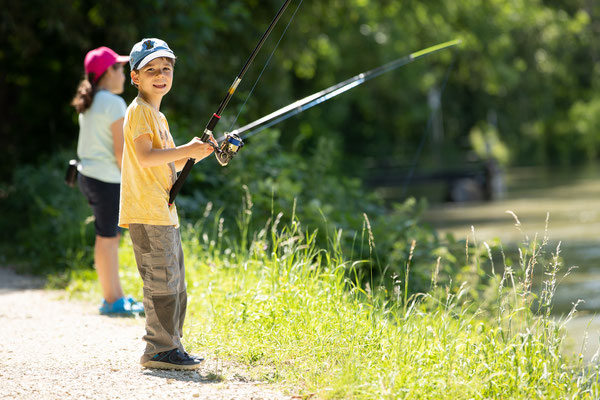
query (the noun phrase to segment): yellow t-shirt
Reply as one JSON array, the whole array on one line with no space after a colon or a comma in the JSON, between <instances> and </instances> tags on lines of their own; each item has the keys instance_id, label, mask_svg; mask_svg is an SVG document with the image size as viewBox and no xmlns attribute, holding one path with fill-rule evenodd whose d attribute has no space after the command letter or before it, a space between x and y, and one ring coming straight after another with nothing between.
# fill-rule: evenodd
<instances>
[{"instance_id":1,"label":"yellow t-shirt","mask_svg":"<svg viewBox=\"0 0 600 400\"><path fill-rule=\"evenodd\" d=\"M169 192L176 179L176 173L174 163L144 168L139 164L135 150L135 139L143 135L150 135L153 148L162 149L175 147L165 116L145 101L136 97L127 109L124 121L124 144L121 177L120 206L119 213L119 226L126 228L132 223L156 225L170 225L179 226L177 211L175 205L168 206Z\"/></svg>"}]
</instances>

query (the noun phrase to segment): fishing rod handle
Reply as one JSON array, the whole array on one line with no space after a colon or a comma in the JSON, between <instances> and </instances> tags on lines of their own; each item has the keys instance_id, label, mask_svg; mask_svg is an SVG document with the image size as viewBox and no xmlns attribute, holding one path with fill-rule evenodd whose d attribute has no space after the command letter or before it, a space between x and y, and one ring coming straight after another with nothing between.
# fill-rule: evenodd
<instances>
[{"instance_id":1,"label":"fishing rod handle","mask_svg":"<svg viewBox=\"0 0 600 400\"><path fill-rule=\"evenodd\" d=\"M186 163L184 167L180 173L176 181L173 185L170 191L169 196L168 204L169 206L173 205L175 199L183 184L183 183L189 174L192 168L195 163L195 159L189 158Z\"/></svg>"},{"instance_id":2,"label":"fishing rod handle","mask_svg":"<svg viewBox=\"0 0 600 400\"><path fill-rule=\"evenodd\" d=\"M186 163L184 167L181 171L176 181L173 185L170 191L169 196L168 205L171 206L172 205L184 182L191 170L195 163L195 159L189 158ZM205 143L209 144L217 151L218 149L210 139L212 135L212 131L208 127L214 127L218 122L220 117L214 113L201 137L201 141Z\"/></svg>"}]
</instances>

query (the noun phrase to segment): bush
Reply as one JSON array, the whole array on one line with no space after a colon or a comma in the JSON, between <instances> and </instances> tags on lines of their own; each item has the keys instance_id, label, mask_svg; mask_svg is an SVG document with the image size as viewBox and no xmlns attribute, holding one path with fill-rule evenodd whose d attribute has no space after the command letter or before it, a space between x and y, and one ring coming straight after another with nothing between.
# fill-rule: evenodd
<instances>
[{"instance_id":1,"label":"bush","mask_svg":"<svg viewBox=\"0 0 600 400\"><path fill-rule=\"evenodd\" d=\"M178 210L187 222L194 223L202 218L209 202L213 208L220 210L226 229L237 229L235 220L240 220L240 208L248 223L246 232L259 231L267 220L273 221L282 212L281 224L289 224L296 217L307 231L319 230L318 245L326 248L337 234L341 249L349 258L366 260L358 272L364 282L391 285L394 279L403 278L407 258L413 241L417 241L412 267L414 275L410 281L412 290L425 290L439 255L449 254L441 246L434 230L422 224L420 218L427 206L427 202L411 199L388 210L374 192L364 189L357 173L361 168L340 171L335 167L343 164L340 146L325 133L318 139L314 148L303 157L298 151L285 151L280 145L279 130L266 130L253 138L229 164L226 168L221 168L211 157L194 167L183 193L177 198ZM242 234L240 241L248 244L250 239Z\"/></svg>"},{"instance_id":2,"label":"bush","mask_svg":"<svg viewBox=\"0 0 600 400\"><path fill-rule=\"evenodd\" d=\"M68 159L67 154L57 154L39 166L26 165L17 168L14 172L11 184L5 186L1 192L0 201L3 216L0 223L3 252L9 257L12 262L34 273L47 273L93 265L93 250L94 234L90 208L78 189L68 187L64 182L64 174Z\"/></svg>"},{"instance_id":3,"label":"bush","mask_svg":"<svg viewBox=\"0 0 600 400\"><path fill-rule=\"evenodd\" d=\"M222 231L238 232L236 246L247 252L252 239L250 232L258 232L265 224L280 218L282 224L289 224L294 220L300 220L307 231L319 231L318 246L325 248L334 240L339 243L340 249L348 258L364 260L353 272L365 284L392 287L397 280L405 281L406 265L414 240L419 244L412 250L410 292L427 290L432 272L441 256L450 273L459 266L432 229L422 224L419 219L428 204L411 199L388 210L375 194L364 189L359 178L350 171L339 171L334 167L341 164L342 155L336 143L324 136L317 140L315 148L306 156L283 150L279 144L279 131L269 130L261 133L260 140L256 136L226 168L221 168L212 157L195 166L177 202L182 225L194 224L202 220L208 206L218 212ZM3 242L11 259L28 265L30 272L47 273L93 267L93 231L91 211L79 190L67 187L63 181L68 155L58 154L39 166L22 166L15 171L12 184L4 190L0 205L7 216L1 223ZM70 279L66 273L62 279Z\"/></svg>"}]
</instances>

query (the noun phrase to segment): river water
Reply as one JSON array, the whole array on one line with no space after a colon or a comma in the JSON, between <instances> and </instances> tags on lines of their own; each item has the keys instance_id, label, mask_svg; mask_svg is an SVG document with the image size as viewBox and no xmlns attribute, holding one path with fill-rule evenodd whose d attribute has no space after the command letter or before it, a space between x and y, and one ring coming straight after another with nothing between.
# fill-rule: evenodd
<instances>
[{"instance_id":1,"label":"river water","mask_svg":"<svg viewBox=\"0 0 600 400\"><path fill-rule=\"evenodd\" d=\"M595 317L596 312L600 315L600 166L591 166L583 168L566 170L555 170L535 168L512 169L504 174L505 190L503 198L492 202L448 203L431 205L424 219L442 233L452 233L456 237L473 239L473 231L478 242L500 240L504 249L517 248L518 244L537 236L539 240L545 235L550 239L546 251L554 253L559 242L562 259L561 278L569 268L574 267L558 286L554 299L553 313L559 318L569 312L574 302L582 300L576 317L567 325L569 334L567 342L570 351L582 353L588 361L598 349L600 334L600 317ZM516 226L515 217L506 211L511 211L519 218L520 226ZM587 335L587 341L584 347L584 340Z\"/></svg>"}]
</instances>

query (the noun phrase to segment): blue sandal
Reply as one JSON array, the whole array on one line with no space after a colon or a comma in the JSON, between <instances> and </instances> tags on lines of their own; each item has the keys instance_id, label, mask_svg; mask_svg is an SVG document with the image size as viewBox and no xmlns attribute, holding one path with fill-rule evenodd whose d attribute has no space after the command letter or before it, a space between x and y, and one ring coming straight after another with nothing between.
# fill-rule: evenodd
<instances>
[{"instance_id":1,"label":"blue sandal","mask_svg":"<svg viewBox=\"0 0 600 400\"><path fill-rule=\"evenodd\" d=\"M119 299L112 303L108 303L104 299L101 307L99 308L100 314L104 315L121 316L129 316L144 315L144 308L142 303L137 301L130 296L126 297L123 297Z\"/></svg>"}]
</instances>

